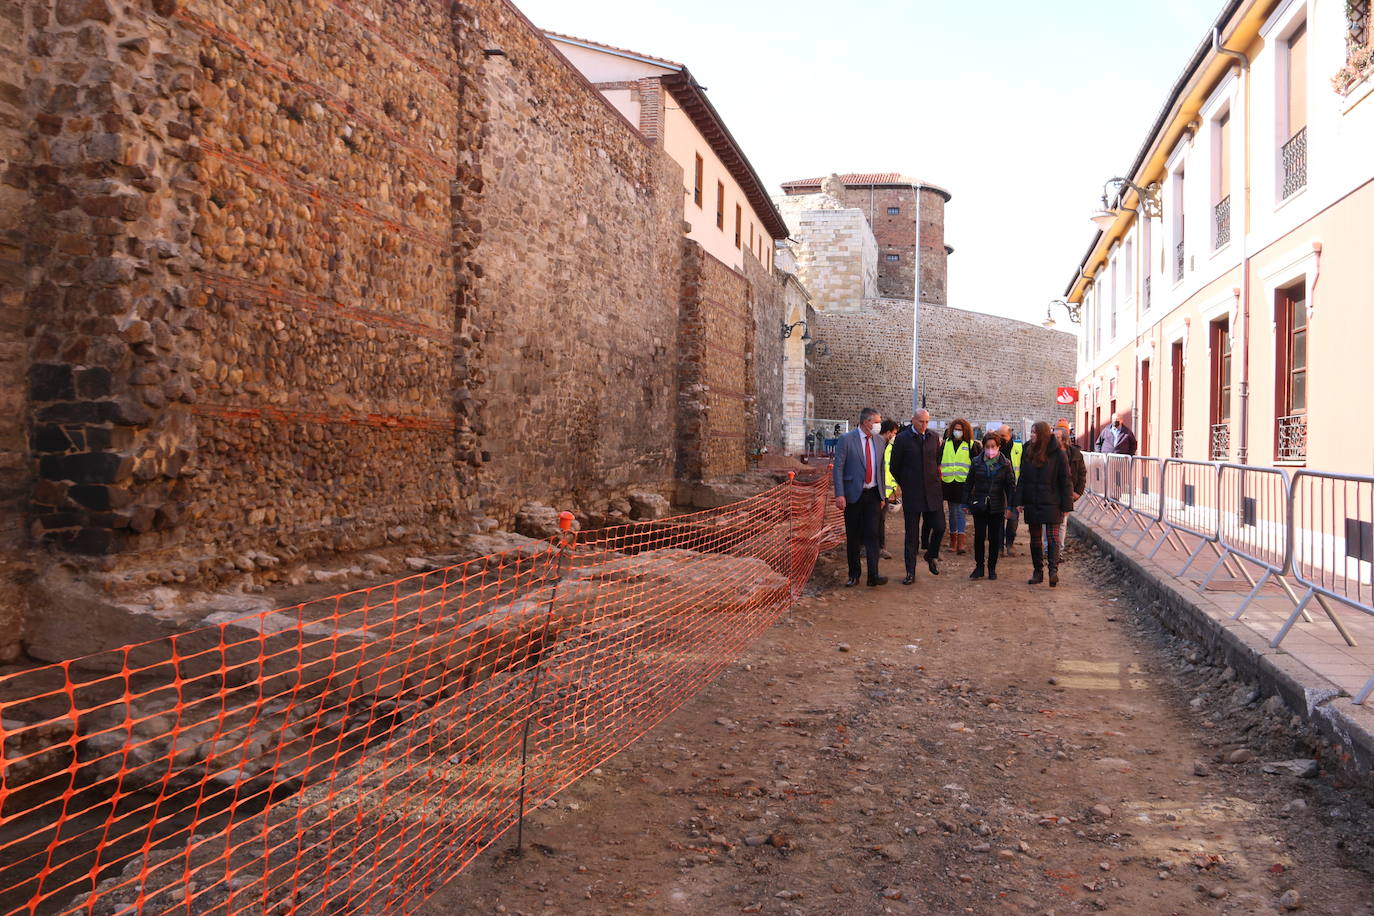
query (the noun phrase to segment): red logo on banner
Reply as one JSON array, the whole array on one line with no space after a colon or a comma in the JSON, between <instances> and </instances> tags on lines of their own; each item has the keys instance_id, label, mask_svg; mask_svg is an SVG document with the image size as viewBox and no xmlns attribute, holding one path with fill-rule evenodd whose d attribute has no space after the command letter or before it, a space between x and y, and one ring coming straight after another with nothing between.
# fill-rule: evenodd
<instances>
[{"instance_id":1,"label":"red logo on banner","mask_svg":"<svg viewBox=\"0 0 1374 916\"><path fill-rule=\"evenodd\" d=\"M1075 404L1078 400L1078 390L1074 387L1058 387L1056 391L1056 403L1062 405Z\"/></svg>"}]
</instances>

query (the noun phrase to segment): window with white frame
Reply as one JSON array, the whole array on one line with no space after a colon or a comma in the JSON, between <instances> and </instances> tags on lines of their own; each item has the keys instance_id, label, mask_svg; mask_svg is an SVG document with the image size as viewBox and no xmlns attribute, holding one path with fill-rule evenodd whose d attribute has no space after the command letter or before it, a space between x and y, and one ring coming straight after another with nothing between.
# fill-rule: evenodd
<instances>
[{"instance_id":1,"label":"window with white frame","mask_svg":"<svg viewBox=\"0 0 1374 916\"><path fill-rule=\"evenodd\" d=\"M1277 118L1279 148L1277 181L1279 189L1278 200L1285 200L1307 185L1307 134L1308 48L1307 23L1304 16L1290 25L1279 43L1279 85Z\"/></svg>"},{"instance_id":2,"label":"window with white frame","mask_svg":"<svg viewBox=\"0 0 1374 916\"><path fill-rule=\"evenodd\" d=\"M1119 295L1118 272L1118 259L1114 256L1110 263L1109 276L1109 339L1115 340L1118 333L1118 307Z\"/></svg>"},{"instance_id":3,"label":"window with white frame","mask_svg":"<svg viewBox=\"0 0 1374 916\"><path fill-rule=\"evenodd\" d=\"M1147 312L1151 306L1152 249L1151 245L1153 238L1153 220L1147 217L1143 217L1140 224L1141 242L1141 286L1140 295L1142 312Z\"/></svg>"},{"instance_id":4,"label":"window with white frame","mask_svg":"<svg viewBox=\"0 0 1374 916\"><path fill-rule=\"evenodd\" d=\"M1222 248L1231 241L1231 198L1230 189L1231 133L1230 112L1228 108L1212 120L1211 137L1212 169L1212 246L1214 250Z\"/></svg>"},{"instance_id":5,"label":"window with white frame","mask_svg":"<svg viewBox=\"0 0 1374 916\"><path fill-rule=\"evenodd\" d=\"M1173 173L1172 215L1173 226L1172 251L1172 276L1175 283L1183 280L1185 260L1185 214L1184 210L1185 200L1185 170L1181 163Z\"/></svg>"},{"instance_id":6,"label":"window with white frame","mask_svg":"<svg viewBox=\"0 0 1374 916\"><path fill-rule=\"evenodd\" d=\"M1129 301L1135 295L1134 280L1134 264L1135 252L1134 235L1128 235L1123 243L1121 260L1122 268L1122 293L1124 301Z\"/></svg>"}]
</instances>

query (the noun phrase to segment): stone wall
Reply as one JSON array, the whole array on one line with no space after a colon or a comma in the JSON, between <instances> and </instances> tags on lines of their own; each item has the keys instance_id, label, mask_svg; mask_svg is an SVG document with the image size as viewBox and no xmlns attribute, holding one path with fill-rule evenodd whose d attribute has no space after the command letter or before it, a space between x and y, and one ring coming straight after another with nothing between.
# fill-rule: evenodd
<instances>
[{"instance_id":1,"label":"stone wall","mask_svg":"<svg viewBox=\"0 0 1374 916\"><path fill-rule=\"evenodd\" d=\"M747 250L743 258L743 273L749 285L753 345L748 355L748 361L752 369L750 388L750 449L766 448L769 452L778 453L783 450L786 430L784 400L784 342L781 331L787 312L784 274L771 273Z\"/></svg>"},{"instance_id":2,"label":"stone wall","mask_svg":"<svg viewBox=\"0 0 1374 916\"><path fill-rule=\"evenodd\" d=\"M785 321L789 324L805 321L805 327L795 327L784 343L784 359L783 364L784 386L785 450L792 454L798 454L805 450L805 420L808 416L808 384L815 345L814 340L820 329L815 310L810 304L809 296L805 288L793 274L784 272L781 276L784 284L784 301ZM803 332L814 337L810 348L802 340Z\"/></svg>"},{"instance_id":3,"label":"stone wall","mask_svg":"<svg viewBox=\"0 0 1374 916\"><path fill-rule=\"evenodd\" d=\"M875 239L875 285L866 295L870 297L914 298L916 231L918 208L921 228L922 301L937 304L947 304L948 255L945 244L944 228L947 193L927 186L918 190L912 186L855 186L843 186L828 206L860 210ZM785 215L812 209L828 195L794 192L774 200ZM794 239L798 228L788 216ZM895 208L900 212L890 215L889 208Z\"/></svg>"},{"instance_id":4,"label":"stone wall","mask_svg":"<svg viewBox=\"0 0 1374 916\"><path fill-rule=\"evenodd\" d=\"M812 357L816 368L814 417L854 422L863 407L873 407L900 422L910 417L911 409L912 300L894 299L865 299L855 309L816 311L817 329L811 333L825 342L826 354Z\"/></svg>"},{"instance_id":5,"label":"stone wall","mask_svg":"<svg viewBox=\"0 0 1374 916\"><path fill-rule=\"evenodd\" d=\"M53 569L52 550L103 591L122 596L157 585L258 590L387 545L406 551L442 546L476 519L509 525L525 501L551 502L595 517L628 489L670 490L678 387L675 361L683 226L680 169L639 135L507 1L197 0L115 4L102 0L4 0L0 20L0 346L4 409L0 428L0 661L16 649L11 590L28 576L27 557ZM716 362L708 368L720 405L704 468L742 468L747 397L767 380L751 361L753 327L776 307L767 295L751 298L739 273L702 268Z\"/></svg>"},{"instance_id":6,"label":"stone wall","mask_svg":"<svg viewBox=\"0 0 1374 916\"><path fill-rule=\"evenodd\" d=\"M877 243L863 211L856 209L814 209L813 205L821 199L821 195L774 198L788 224L792 236L797 276L812 295L815 306L819 311L856 310L862 301L878 296Z\"/></svg>"},{"instance_id":7,"label":"stone wall","mask_svg":"<svg viewBox=\"0 0 1374 916\"><path fill-rule=\"evenodd\" d=\"M1053 420L1070 414L1054 403L1055 386L1067 384L1075 366L1076 350L1074 336L997 316L932 305L921 306L919 385L924 404L938 423L962 416L976 426L1003 420L1021 431L1024 421ZM845 313L817 313L818 335L825 340L830 354L816 357L815 416L855 421L859 409L871 405L901 423L911 415L912 301L904 299L873 299L863 301L860 311ZM985 359L997 368L991 376L982 370Z\"/></svg>"},{"instance_id":8,"label":"stone wall","mask_svg":"<svg viewBox=\"0 0 1374 916\"><path fill-rule=\"evenodd\" d=\"M755 327L748 279L705 252L697 242L684 241L679 333L678 476L688 479L706 479L738 473L746 469L747 444L754 428L752 408L754 373L750 354L754 348Z\"/></svg>"},{"instance_id":9,"label":"stone wall","mask_svg":"<svg viewBox=\"0 0 1374 916\"><path fill-rule=\"evenodd\" d=\"M921 315L920 385L923 398L934 419L945 421L961 416L977 427L995 421L1007 422L1024 435L1027 423L1041 420L1052 422L1062 417L1072 420L1071 409L1055 404L1055 387L1071 384L1076 365L1076 339L1074 335L1007 318L941 306L923 305ZM982 370L988 365L998 368L992 375Z\"/></svg>"},{"instance_id":10,"label":"stone wall","mask_svg":"<svg viewBox=\"0 0 1374 916\"><path fill-rule=\"evenodd\" d=\"M24 250L28 221L35 216L27 194L29 157L28 131L32 116L24 67L25 47L33 5L22 0L0 0L0 662L8 661L19 653L23 605L23 582L30 570L15 550L25 541L24 518L33 476L27 441L27 380L28 362L24 307L25 283Z\"/></svg>"},{"instance_id":11,"label":"stone wall","mask_svg":"<svg viewBox=\"0 0 1374 916\"><path fill-rule=\"evenodd\" d=\"M473 372L459 383L460 437L469 429L480 441L480 452L467 455L482 462L479 504L472 506L507 525L522 502L531 499L596 515L605 511L608 499L629 489L669 490L672 480L677 384L674 350L677 335L682 224L681 169L640 135L503 0L476 0L463 6L459 46L502 49L504 54L487 57L471 71L463 112L470 149L463 157L457 231L471 233L459 265L462 332L478 341L469 359ZM729 338L742 373L743 336Z\"/></svg>"}]
</instances>

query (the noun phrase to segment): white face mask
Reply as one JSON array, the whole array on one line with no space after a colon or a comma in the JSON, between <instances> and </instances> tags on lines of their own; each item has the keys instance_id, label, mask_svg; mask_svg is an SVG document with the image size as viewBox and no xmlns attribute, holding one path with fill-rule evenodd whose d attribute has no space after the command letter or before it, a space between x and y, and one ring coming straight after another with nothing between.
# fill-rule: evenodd
<instances>
[{"instance_id":1,"label":"white face mask","mask_svg":"<svg viewBox=\"0 0 1374 916\"><path fill-rule=\"evenodd\" d=\"M962 431L957 429L952 432L952 438L957 441L962 439Z\"/></svg>"}]
</instances>

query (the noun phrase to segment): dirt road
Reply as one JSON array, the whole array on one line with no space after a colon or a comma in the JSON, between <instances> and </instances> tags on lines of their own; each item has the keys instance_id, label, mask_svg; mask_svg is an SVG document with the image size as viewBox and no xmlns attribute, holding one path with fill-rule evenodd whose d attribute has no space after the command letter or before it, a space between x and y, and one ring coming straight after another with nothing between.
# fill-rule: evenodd
<instances>
[{"instance_id":1,"label":"dirt road","mask_svg":"<svg viewBox=\"0 0 1374 916\"><path fill-rule=\"evenodd\" d=\"M890 585L846 590L836 556L825 558L804 600L723 676L640 741L526 820L524 855L512 854L512 832L424 905L425 915L483 913L931 913L1374 913L1371 815L1367 797L1313 771L1287 713L1168 639L1118 585L1106 562L1082 545L1066 564L1060 588L1028 587L1023 527L1020 556L1003 561L999 582L970 582L971 558L950 557L938 578L921 567L915 586L900 586L900 561L889 561ZM900 544L900 522L888 534Z\"/></svg>"}]
</instances>

